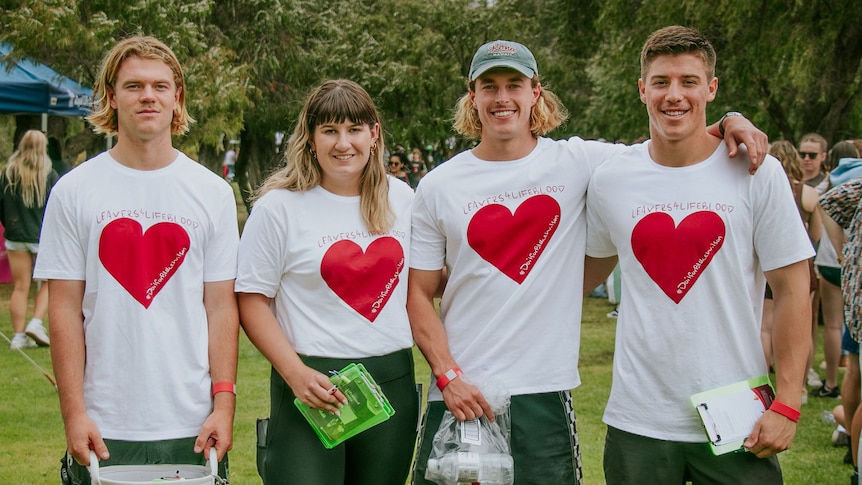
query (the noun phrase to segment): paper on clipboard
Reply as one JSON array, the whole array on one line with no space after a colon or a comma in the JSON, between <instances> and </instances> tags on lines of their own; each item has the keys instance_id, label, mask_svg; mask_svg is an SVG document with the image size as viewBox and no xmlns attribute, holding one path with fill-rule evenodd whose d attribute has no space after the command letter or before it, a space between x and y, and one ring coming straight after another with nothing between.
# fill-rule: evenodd
<instances>
[{"instance_id":1,"label":"paper on clipboard","mask_svg":"<svg viewBox=\"0 0 862 485\"><path fill-rule=\"evenodd\" d=\"M769 407L774 399L774 392L767 376L762 376L692 395L691 402L698 414L706 432L713 454L718 455L739 450L747 437L753 429L756 422Z\"/></svg>"}]
</instances>

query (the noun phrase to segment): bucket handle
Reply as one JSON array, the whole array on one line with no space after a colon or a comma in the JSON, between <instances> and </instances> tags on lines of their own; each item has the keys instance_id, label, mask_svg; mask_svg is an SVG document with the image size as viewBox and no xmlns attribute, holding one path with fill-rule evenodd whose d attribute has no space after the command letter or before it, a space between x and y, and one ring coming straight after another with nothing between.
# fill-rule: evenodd
<instances>
[{"instance_id":1,"label":"bucket handle","mask_svg":"<svg viewBox=\"0 0 862 485\"><path fill-rule=\"evenodd\" d=\"M91 485L100 485L101 481L99 471L99 467L98 458L94 450L90 450L89 453L90 463L88 467L91 480Z\"/></svg>"},{"instance_id":2,"label":"bucket handle","mask_svg":"<svg viewBox=\"0 0 862 485\"><path fill-rule=\"evenodd\" d=\"M90 463L88 467L91 480L91 485L101 485L101 481L99 471L99 460L94 450L89 450ZM212 476L217 477L218 475L218 465L217 452L215 447L211 447L209 450L209 457L207 461Z\"/></svg>"},{"instance_id":3,"label":"bucket handle","mask_svg":"<svg viewBox=\"0 0 862 485\"><path fill-rule=\"evenodd\" d=\"M214 446L209 449L209 458L207 462L209 466L210 470L210 474L215 477L218 477L218 465L217 452Z\"/></svg>"}]
</instances>

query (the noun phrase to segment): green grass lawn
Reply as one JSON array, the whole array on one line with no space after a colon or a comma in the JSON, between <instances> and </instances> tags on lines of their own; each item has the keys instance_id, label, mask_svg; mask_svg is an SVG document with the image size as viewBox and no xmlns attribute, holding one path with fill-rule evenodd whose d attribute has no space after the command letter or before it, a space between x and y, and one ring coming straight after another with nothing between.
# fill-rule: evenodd
<instances>
[{"instance_id":1,"label":"green grass lawn","mask_svg":"<svg viewBox=\"0 0 862 485\"><path fill-rule=\"evenodd\" d=\"M0 367L2 374L0 381L0 483L30 485L59 483L58 467L65 445L56 392L50 382L30 363L16 351L11 351L4 340L0 353ZM613 307L604 300L587 299L585 303L581 352L581 372L583 384L574 393L585 475L587 485L603 484L601 461L604 432L601 416L610 386L615 321L604 316ZM780 458L787 485L823 484L847 484L852 467L841 464L845 449L831 447L830 436L834 426L820 421L821 412L832 408L838 400L811 398L804 407L798 433L792 449L782 454ZM235 424L234 448L231 454L231 480L234 485L261 484L255 468L255 420L268 414L269 365L243 335L240 344L237 414ZM11 339L7 302L11 285L1 284L0 289L0 329ZM52 370L48 348L26 349L27 354L46 370ZM417 377L428 386L428 366L417 352ZM822 361L822 346L818 346L817 362Z\"/></svg>"}]
</instances>

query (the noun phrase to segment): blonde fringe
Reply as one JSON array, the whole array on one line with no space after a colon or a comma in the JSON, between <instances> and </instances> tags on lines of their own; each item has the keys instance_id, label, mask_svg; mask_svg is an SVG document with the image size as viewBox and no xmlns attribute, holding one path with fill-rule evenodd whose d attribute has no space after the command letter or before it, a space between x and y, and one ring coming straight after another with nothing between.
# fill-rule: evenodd
<instances>
[{"instance_id":1,"label":"blonde fringe","mask_svg":"<svg viewBox=\"0 0 862 485\"><path fill-rule=\"evenodd\" d=\"M324 83L309 94L292 135L289 139L283 160L284 165L266 178L254 195L253 201L259 200L262 196L274 189L283 189L302 193L321 184L323 173L320 165L311 152L310 143L315 126L311 126L310 119L318 120L317 113L309 113L309 106L313 101L316 106L321 104L321 97L324 101L335 102L338 96L346 97L363 109L372 113L376 124L380 126L379 115L369 95L356 83L346 80L331 80ZM381 125L379 135L360 178L360 209L363 220L370 232L377 234L388 232L394 226L395 216L389 202L389 180L386 173L383 157L384 148L383 129Z\"/></svg>"}]
</instances>

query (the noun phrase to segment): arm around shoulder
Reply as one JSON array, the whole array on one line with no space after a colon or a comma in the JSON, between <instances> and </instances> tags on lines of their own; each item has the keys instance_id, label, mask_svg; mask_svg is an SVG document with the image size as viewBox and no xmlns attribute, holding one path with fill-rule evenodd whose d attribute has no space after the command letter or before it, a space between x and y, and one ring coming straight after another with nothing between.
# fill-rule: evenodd
<instances>
[{"instance_id":1,"label":"arm around shoulder","mask_svg":"<svg viewBox=\"0 0 862 485\"><path fill-rule=\"evenodd\" d=\"M763 162L768 152L768 136L740 113L736 112L728 112L716 123L706 128L709 134L723 138L728 148L728 153L731 158L735 157L739 152L739 145L745 144L750 162L749 172L753 174Z\"/></svg>"}]
</instances>

